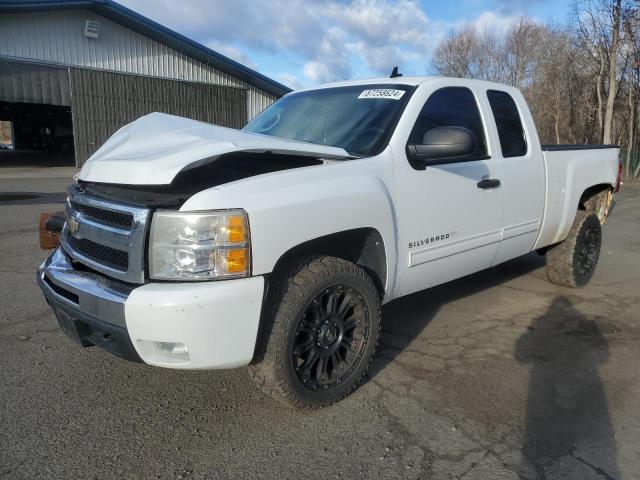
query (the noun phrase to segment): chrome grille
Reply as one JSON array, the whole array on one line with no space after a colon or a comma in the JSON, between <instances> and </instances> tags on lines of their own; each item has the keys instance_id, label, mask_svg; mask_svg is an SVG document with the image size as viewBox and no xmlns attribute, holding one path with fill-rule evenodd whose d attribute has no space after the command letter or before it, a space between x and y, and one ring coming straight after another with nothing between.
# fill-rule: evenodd
<instances>
[{"instance_id":1,"label":"chrome grille","mask_svg":"<svg viewBox=\"0 0 640 480\"><path fill-rule=\"evenodd\" d=\"M81 212L91 219L109 226L113 226L130 230L133 222L133 216L129 213L116 212L104 209L81 204L71 200L71 207L76 211Z\"/></svg>"},{"instance_id":2,"label":"chrome grille","mask_svg":"<svg viewBox=\"0 0 640 480\"><path fill-rule=\"evenodd\" d=\"M124 251L119 250L108 247L83 238L78 239L71 235L67 237L67 244L75 251L92 260L124 272L128 271L128 253Z\"/></svg>"},{"instance_id":3,"label":"chrome grille","mask_svg":"<svg viewBox=\"0 0 640 480\"><path fill-rule=\"evenodd\" d=\"M148 209L112 202L89 196L74 185L69 190L69 200L67 204L67 221L62 231L61 244L67 254L76 261L84 264L92 269L125 282L144 283L144 253L147 222L149 215Z\"/></svg>"}]
</instances>

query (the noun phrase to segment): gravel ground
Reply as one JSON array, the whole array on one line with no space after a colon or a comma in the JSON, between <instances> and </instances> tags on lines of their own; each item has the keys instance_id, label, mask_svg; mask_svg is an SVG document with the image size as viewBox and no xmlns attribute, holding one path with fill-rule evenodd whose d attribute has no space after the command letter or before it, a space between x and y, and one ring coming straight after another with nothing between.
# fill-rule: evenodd
<instances>
[{"instance_id":1,"label":"gravel ground","mask_svg":"<svg viewBox=\"0 0 640 480\"><path fill-rule=\"evenodd\" d=\"M618 196L618 206L604 228L604 247L598 269L589 287L577 290L555 286L546 281L543 258L533 254L495 268L394 302L385 307L381 347L368 380L352 396L329 409L308 413L283 408L254 387L244 370L201 372L174 371L127 363L96 348L80 349L61 333L34 280L36 268L47 254L37 249L38 212L57 209L69 178L49 177L43 169L38 174L0 175L0 217L5 225L0 235L0 304L0 477L9 479L64 478L206 479L215 478L302 478L557 479L635 479L640 477L640 326L640 188L628 187ZM10 201L7 192L27 192L20 200Z\"/></svg>"}]
</instances>

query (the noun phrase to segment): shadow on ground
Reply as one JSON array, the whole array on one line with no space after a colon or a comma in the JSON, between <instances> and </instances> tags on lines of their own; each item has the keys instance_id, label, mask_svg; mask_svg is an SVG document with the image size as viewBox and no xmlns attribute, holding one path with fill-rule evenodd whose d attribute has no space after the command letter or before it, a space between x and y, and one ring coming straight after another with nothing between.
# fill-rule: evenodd
<instances>
[{"instance_id":1,"label":"shadow on ground","mask_svg":"<svg viewBox=\"0 0 640 480\"><path fill-rule=\"evenodd\" d=\"M523 457L541 478L562 476L563 464L579 462L591 473L606 479L619 479L620 475L616 461L617 450L614 431L609 414L606 396L598 367L608 359L608 343L597 323L587 318L572 305L566 297L558 296L543 315L533 319L526 333L519 338L516 345L514 355L517 360L529 365L530 371L525 424L522 449ZM589 443L596 444L602 467L596 466L585 459L594 456L589 450Z\"/></svg>"},{"instance_id":2,"label":"shadow on ground","mask_svg":"<svg viewBox=\"0 0 640 480\"><path fill-rule=\"evenodd\" d=\"M533 319L524 334L517 340L514 355L517 361L529 366L529 379L525 412L522 425L522 472L527 472L523 478L570 478L590 478L619 479L616 439L600 374L599 367L608 359L608 345L605 335L611 327L604 319L591 319L586 317L563 296L557 296L545 313ZM383 314L383 328L376 360L369 371L369 378L374 378L379 374L419 337L446 304L482 291L488 290L543 267L544 258L534 253L499 266L395 301L385 306Z\"/></svg>"}]
</instances>

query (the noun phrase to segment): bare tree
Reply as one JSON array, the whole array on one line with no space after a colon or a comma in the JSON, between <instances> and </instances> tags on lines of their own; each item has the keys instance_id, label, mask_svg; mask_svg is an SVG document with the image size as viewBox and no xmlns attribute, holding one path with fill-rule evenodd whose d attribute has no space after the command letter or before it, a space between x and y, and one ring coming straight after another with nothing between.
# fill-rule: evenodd
<instances>
[{"instance_id":1,"label":"bare tree","mask_svg":"<svg viewBox=\"0 0 640 480\"><path fill-rule=\"evenodd\" d=\"M626 176L639 176L640 169L640 0L576 0L574 7L574 22L565 26L544 25L525 17L518 19L504 32L480 31L471 24L451 33L436 49L432 65L440 74L508 83L521 89L528 102L537 124L539 136L544 143L620 143Z\"/></svg>"},{"instance_id":2,"label":"bare tree","mask_svg":"<svg viewBox=\"0 0 640 480\"><path fill-rule=\"evenodd\" d=\"M496 56L498 38L488 31L480 32L472 25L467 25L458 31L452 31L446 39L437 46L433 62L437 71L443 75L464 78L475 78L487 80L498 80Z\"/></svg>"},{"instance_id":3,"label":"bare tree","mask_svg":"<svg viewBox=\"0 0 640 480\"><path fill-rule=\"evenodd\" d=\"M457 32L450 32L448 38L441 42L436 48L433 61L434 66L440 74L447 76L464 78L470 76L474 45L477 40L477 35L475 29L470 25Z\"/></svg>"},{"instance_id":4,"label":"bare tree","mask_svg":"<svg viewBox=\"0 0 640 480\"><path fill-rule=\"evenodd\" d=\"M640 99L640 0L629 10L625 20L624 28L626 35L626 41L624 47L626 55L629 59L629 74L627 80L627 123L626 127L627 131L627 141L625 157L625 176L629 178L633 164L634 158L640 157L640 147L637 133L640 128L640 122L638 118L638 106ZM638 158L637 165L633 173L634 178L640 173L640 158Z\"/></svg>"},{"instance_id":5,"label":"bare tree","mask_svg":"<svg viewBox=\"0 0 640 480\"><path fill-rule=\"evenodd\" d=\"M622 0L614 0L611 10L612 23L611 36L611 45L609 53L608 84L608 91L605 116L603 139L603 144L608 144L612 142L612 135L611 131L613 122L614 105L617 94L618 79L617 76L618 56L620 40L620 28L621 22Z\"/></svg>"},{"instance_id":6,"label":"bare tree","mask_svg":"<svg viewBox=\"0 0 640 480\"><path fill-rule=\"evenodd\" d=\"M584 104L584 83L573 63L578 59L573 38L566 30L545 26L524 17L519 19L501 35L478 31L472 26L467 26L459 31L450 33L449 37L437 47L434 57L434 67L443 75L481 79L508 83L521 89L528 101L539 127L541 139L546 142L569 142L584 137L582 126L576 127L584 115L578 114L576 105Z\"/></svg>"},{"instance_id":7,"label":"bare tree","mask_svg":"<svg viewBox=\"0 0 640 480\"><path fill-rule=\"evenodd\" d=\"M604 143L611 143L619 136L621 132L614 133L616 103L620 93L619 88L624 81L629 59L622 54L622 47L626 41L625 36L627 32L625 19L636 9L637 0L578 0L574 5L574 15L577 27L577 35L581 47L590 53L594 66L594 72L595 93L597 100L597 117L601 132L600 140Z\"/></svg>"},{"instance_id":8,"label":"bare tree","mask_svg":"<svg viewBox=\"0 0 640 480\"><path fill-rule=\"evenodd\" d=\"M610 0L577 0L574 5L573 12L577 27L576 34L579 47L587 53L592 62L587 68L593 71L593 83L596 102L595 111L598 129L597 141L601 142L604 134L605 84L608 49L606 44L607 30L603 17L601 3Z\"/></svg>"},{"instance_id":9,"label":"bare tree","mask_svg":"<svg viewBox=\"0 0 640 480\"><path fill-rule=\"evenodd\" d=\"M514 86L521 88L525 86L533 77L537 64L540 58L541 48L545 47L542 41L548 31L544 26L537 23L526 17L521 17L508 29L505 35L503 43L504 57L504 67L506 74L506 82Z\"/></svg>"}]
</instances>

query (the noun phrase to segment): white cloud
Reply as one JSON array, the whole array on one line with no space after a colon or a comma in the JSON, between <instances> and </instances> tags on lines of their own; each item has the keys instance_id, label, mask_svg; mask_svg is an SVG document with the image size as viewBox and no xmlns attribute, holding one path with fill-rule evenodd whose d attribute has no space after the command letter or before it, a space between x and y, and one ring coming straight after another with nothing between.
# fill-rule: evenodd
<instances>
[{"instance_id":1,"label":"white cloud","mask_svg":"<svg viewBox=\"0 0 640 480\"><path fill-rule=\"evenodd\" d=\"M435 22L430 19L418 0L312 0L180 0L121 0L129 7L246 65L260 69L245 52L273 59L265 68L281 79L285 84L297 87L305 85L379 74L387 75L393 66L399 65L403 72L421 74L426 71L432 51L447 31L470 21L480 28L503 28L516 18L508 0L493 0L497 13L488 11L476 18L454 23ZM294 79L292 72L299 73Z\"/></svg>"},{"instance_id":2,"label":"white cloud","mask_svg":"<svg viewBox=\"0 0 640 480\"><path fill-rule=\"evenodd\" d=\"M294 90L302 89L304 86L300 81L300 80L297 76L287 72L280 72L273 75L274 79L289 87Z\"/></svg>"},{"instance_id":3,"label":"white cloud","mask_svg":"<svg viewBox=\"0 0 640 480\"><path fill-rule=\"evenodd\" d=\"M305 77L313 83L322 83L349 78L352 74L350 53L346 46L347 42L347 37L344 31L337 27L333 27L328 30L319 45L314 60L305 63L303 70Z\"/></svg>"},{"instance_id":4,"label":"white cloud","mask_svg":"<svg viewBox=\"0 0 640 480\"><path fill-rule=\"evenodd\" d=\"M330 71L329 67L324 63L316 61L306 62L303 68L303 73L305 77L315 84L318 84L333 81L336 77L336 75Z\"/></svg>"},{"instance_id":5,"label":"white cloud","mask_svg":"<svg viewBox=\"0 0 640 480\"><path fill-rule=\"evenodd\" d=\"M269 50L296 49L306 54L313 54L315 46L323 38L323 28L318 20L319 2L312 4L306 3L301 0L239 0L235 1L215 0L183 0L179 2L172 0L127 0L123 2L129 7L169 27L200 41L211 42L216 41L242 45Z\"/></svg>"},{"instance_id":6,"label":"white cloud","mask_svg":"<svg viewBox=\"0 0 640 480\"><path fill-rule=\"evenodd\" d=\"M213 49L242 63L252 63L242 51L248 49L302 59L302 70L307 82L317 83L350 78L353 73L352 64L361 62L373 73L386 73L394 66L410 58L424 57L430 50L428 18L416 0L357 0L347 3L336 0L321 0L310 2L299 0L264 0L225 2L221 0L193 0L177 2L169 0L125 0L127 6L192 38L205 43Z\"/></svg>"},{"instance_id":7,"label":"white cloud","mask_svg":"<svg viewBox=\"0 0 640 480\"><path fill-rule=\"evenodd\" d=\"M423 57L430 49L429 39L430 23L426 15L417 2L408 0L357 0L347 5L332 3L327 10L328 17L350 35L351 43L347 45L351 54L360 57L372 72L386 74L396 65L400 65L410 58Z\"/></svg>"},{"instance_id":8,"label":"white cloud","mask_svg":"<svg viewBox=\"0 0 640 480\"><path fill-rule=\"evenodd\" d=\"M497 33L503 33L515 22L520 18L518 15L507 15L497 14L492 11L486 11L479 15L471 24L479 31L487 31Z\"/></svg>"},{"instance_id":9,"label":"white cloud","mask_svg":"<svg viewBox=\"0 0 640 480\"><path fill-rule=\"evenodd\" d=\"M223 55L244 65L255 69L256 67L255 63L245 54L243 53L241 49L233 45L232 45L218 41L211 41L206 44L207 47Z\"/></svg>"},{"instance_id":10,"label":"white cloud","mask_svg":"<svg viewBox=\"0 0 640 480\"><path fill-rule=\"evenodd\" d=\"M492 0L496 10L502 14L507 16L520 15L529 7L535 4L542 4L546 0Z\"/></svg>"},{"instance_id":11,"label":"white cloud","mask_svg":"<svg viewBox=\"0 0 640 480\"><path fill-rule=\"evenodd\" d=\"M355 36L373 45L404 44L414 46L424 42L428 36L429 22L426 15L417 2L408 0L356 0L350 4L332 3L327 10L328 17L341 25Z\"/></svg>"}]
</instances>

